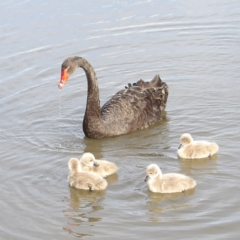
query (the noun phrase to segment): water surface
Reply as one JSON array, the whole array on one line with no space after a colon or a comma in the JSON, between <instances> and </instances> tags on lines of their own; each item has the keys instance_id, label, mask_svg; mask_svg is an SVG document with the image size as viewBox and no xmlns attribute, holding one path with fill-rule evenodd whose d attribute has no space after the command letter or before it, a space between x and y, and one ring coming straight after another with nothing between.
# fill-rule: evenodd
<instances>
[{"instance_id":1,"label":"water surface","mask_svg":"<svg viewBox=\"0 0 240 240\"><path fill-rule=\"evenodd\" d=\"M240 105L239 100L240 56L240 4L237 0L203 1L106 1L71 1L59 3L59 1L41 1L5 0L0 3L1 10L0 21L1 106L0 114L1 192L0 204L1 208L0 233L1 239L109 239L146 239L203 239L236 239L240 236L239 177ZM99 81L101 105L130 82L134 82L140 79L150 80L158 73L169 86L169 98L164 119L147 129L130 134L103 140L93 140L85 137L82 130L82 122L86 106L87 84L85 74L80 68L61 91L57 87L60 76L60 65L65 58L75 55L85 57L93 66L96 71ZM69 187L67 183L68 168L67 163L70 157L79 157L86 151L92 152L98 158L114 161L119 167L118 174L108 177L109 187L102 193L80 191ZM157 163L164 173L175 172L186 174L198 181L196 189L179 194L167 195L150 193L144 181L146 167L151 163ZM216 141L220 147L219 153L210 159L194 160L178 160L176 153L180 136L183 132L190 132L194 139Z\"/></svg>"}]
</instances>

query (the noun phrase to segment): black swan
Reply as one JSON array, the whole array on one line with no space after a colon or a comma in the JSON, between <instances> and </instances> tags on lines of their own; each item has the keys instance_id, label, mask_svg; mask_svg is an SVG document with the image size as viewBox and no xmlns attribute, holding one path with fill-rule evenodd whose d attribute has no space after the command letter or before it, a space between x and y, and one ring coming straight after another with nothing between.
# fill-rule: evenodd
<instances>
[{"instance_id":1,"label":"black swan","mask_svg":"<svg viewBox=\"0 0 240 240\"><path fill-rule=\"evenodd\" d=\"M67 81L69 76L79 67L83 68L86 74L88 85L88 92L86 108L83 124L83 131L87 137L96 139L124 134L148 127L156 122L161 118L161 114L166 106L168 95L168 87L166 83L161 81L159 75L156 75L151 82L146 82L140 79L137 83L129 84L125 89L120 91L115 95L100 108L99 92L97 78L94 69L86 59L76 56L67 58L62 64L61 69L61 78L58 87L61 89Z\"/></svg>"}]
</instances>

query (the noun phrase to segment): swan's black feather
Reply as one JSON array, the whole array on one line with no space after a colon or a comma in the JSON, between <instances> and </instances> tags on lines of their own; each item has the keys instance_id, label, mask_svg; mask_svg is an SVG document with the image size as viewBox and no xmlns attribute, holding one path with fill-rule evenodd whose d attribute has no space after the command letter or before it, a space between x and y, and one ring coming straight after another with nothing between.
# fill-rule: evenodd
<instances>
[{"instance_id":1,"label":"swan's black feather","mask_svg":"<svg viewBox=\"0 0 240 240\"><path fill-rule=\"evenodd\" d=\"M114 132L117 133L116 135L122 134L145 128L153 124L157 121L160 120L162 111L165 109L168 96L168 87L166 83L162 82L158 75L150 82L144 82L143 80L139 80L137 83L129 85L126 89L120 91L114 96L106 103L102 106L101 111L101 118L104 123L104 125L108 126L105 131L108 135Z\"/></svg>"}]
</instances>

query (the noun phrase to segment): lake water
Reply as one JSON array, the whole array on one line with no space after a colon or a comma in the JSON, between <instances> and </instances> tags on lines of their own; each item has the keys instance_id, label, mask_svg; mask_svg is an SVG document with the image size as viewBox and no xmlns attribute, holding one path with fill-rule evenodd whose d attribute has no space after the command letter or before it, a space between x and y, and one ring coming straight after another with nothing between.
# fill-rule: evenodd
<instances>
[{"instance_id":1,"label":"lake water","mask_svg":"<svg viewBox=\"0 0 240 240\"><path fill-rule=\"evenodd\" d=\"M1 67L0 148L1 159L0 178L0 205L1 209L0 230L0 239L16 240L59 239L138 239L238 239L240 235L240 193L240 153L239 149L240 135L240 57L240 2L236 0L170 1L144 0L122 1L79 1L75 0L62 2L55 0L50 1L42 0L29 1L17 0L3 0L0 4L1 9L0 22L0 63ZM100 91L101 105L126 85L141 79L150 80L158 73L169 86L169 97L164 119L150 128L130 134L101 140L93 140L85 137L82 130L82 123L85 110L87 93L87 82L84 72L79 68L61 91L57 87L60 77L60 65L65 58L76 55L84 57L92 64L97 74ZM119 168L118 174L108 177L109 187L102 193L80 191L69 187L67 181L68 171L67 162L72 157L80 157L85 151L92 152L98 158L115 162ZM146 167L151 163L157 163L162 169L163 173L172 172L182 173L193 177L197 182L196 189L179 194L152 194L144 181ZM185 132L191 133L194 139L216 141L220 147L219 153L210 159L194 160L179 160L176 154L180 136Z\"/></svg>"}]
</instances>

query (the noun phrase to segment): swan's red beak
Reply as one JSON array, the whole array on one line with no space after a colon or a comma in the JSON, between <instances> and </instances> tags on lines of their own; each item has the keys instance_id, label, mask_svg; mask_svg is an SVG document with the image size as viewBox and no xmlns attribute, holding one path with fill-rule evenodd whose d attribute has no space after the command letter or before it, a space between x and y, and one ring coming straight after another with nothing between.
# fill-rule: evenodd
<instances>
[{"instance_id":1,"label":"swan's red beak","mask_svg":"<svg viewBox=\"0 0 240 240\"><path fill-rule=\"evenodd\" d=\"M67 70L69 69L67 68L61 72L61 77L60 81L58 85L58 88L61 89L67 81L69 76L68 75Z\"/></svg>"}]
</instances>

